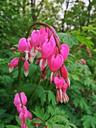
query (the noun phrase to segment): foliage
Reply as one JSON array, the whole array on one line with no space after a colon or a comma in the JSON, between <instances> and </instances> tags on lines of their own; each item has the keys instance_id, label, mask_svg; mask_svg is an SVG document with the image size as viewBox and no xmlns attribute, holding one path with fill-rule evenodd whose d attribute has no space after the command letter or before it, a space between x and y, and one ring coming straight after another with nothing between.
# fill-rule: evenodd
<instances>
[{"instance_id":1,"label":"foliage","mask_svg":"<svg viewBox=\"0 0 96 128\"><path fill-rule=\"evenodd\" d=\"M22 83L21 81L22 86L18 88L17 81L17 69L11 74L8 73L8 69L7 65L10 59L18 55L16 51L14 51L15 44L17 44L18 40L21 36L25 36L28 29L32 22L30 5L29 5L27 0L24 1L26 6L23 7L24 4L23 1L24 0L10 1L5 0L4 2L0 1L0 14L3 14L0 18L0 25L1 23L0 31L1 32L0 39L0 70L0 128L19 128L19 122L16 116L16 111L13 104L13 99L14 95L17 91L17 89L21 90L25 92L28 98L28 107L33 113L33 117L37 117L42 120L39 120L42 125L41 127L47 125L51 128L95 128L96 126L96 42L96 28L95 24L96 20L95 16L96 14L94 10L90 18L90 22L86 23L88 16L88 11L85 9L81 14L81 7L86 8L84 4L78 4L80 3L75 4L71 10L67 10L66 16L65 20L60 19L61 21L58 20L58 7L62 7L62 0L56 2L56 6L46 0L43 3L43 7L39 7L42 5L36 5L36 11L41 10L37 19L42 20L51 24L55 26L59 30L58 34L62 42L68 43L70 47L70 53L68 61L66 62L69 73L69 77L71 82L71 85L68 91L69 97L70 95L70 100L68 104L56 104L55 97L56 90L54 90L54 84L50 85L48 77L43 81L39 79L40 75L38 71L39 69L36 65L32 64L30 67L30 72L27 80L24 76L22 70ZM38 120L27 121L29 128L34 128L33 124ZM61 27L63 23L67 23L67 28L65 32L62 32ZM95 0L92 0L91 7L91 11L96 5ZM87 63L81 63L83 58ZM53 10L53 5L55 6L55 10L53 14ZM70 26L75 26L72 31ZM81 25L80 18L83 22ZM46 17L49 17L48 21ZM25 14L24 11L24 7L25 7ZM81 26L82 29L80 29L80 24Z\"/></svg>"}]
</instances>

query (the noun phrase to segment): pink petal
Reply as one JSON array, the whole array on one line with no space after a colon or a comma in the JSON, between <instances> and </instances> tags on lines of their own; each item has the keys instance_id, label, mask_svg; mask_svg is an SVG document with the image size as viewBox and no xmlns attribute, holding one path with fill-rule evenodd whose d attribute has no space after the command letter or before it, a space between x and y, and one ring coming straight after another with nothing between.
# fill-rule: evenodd
<instances>
[{"instance_id":1,"label":"pink petal","mask_svg":"<svg viewBox=\"0 0 96 128\"><path fill-rule=\"evenodd\" d=\"M49 41L46 40L43 44L41 50L43 59L44 58L48 58L49 57L54 53L56 44L54 39L52 35Z\"/></svg>"},{"instance_id":2,"label":"pink petal","mask_svg":"<svg viewBox=\"0 0 96 128\"><path fill-rule=\"evenodd\" d=\"M26 59L23 66L24 68L24 73L27 78L29 71L29 64L27 60Z\"/></svg>"},{"instance_id":3,"label":"pink petal","mask_svg":"<svg viewBox=\"0 0 96 128\"><path fill-rule=\"evenodd\" d=\"M61 89L63 86L65 82L63 78L61 77L57 77L57 75L54 79L54 83L55 83L57 89Z\"/></svg>"},{"instance_id":4,"label":"pink petal","mask_svg":"<svg viewBox=\"0 0 96 128\"><path fill-rule=\"evenodd\" d=\"M26 38L21 38L19 41L18 47L18 51L22 53L26 51L27 49L28 51L28 44Z\"/></svg>"},{"instance_id":5,"label":"pink petal","mask_svg":"<svg viewBox=\"0 0 96 128\"><path fill-rule=\"evenodd\" d=\"M48 61L48 65L51 71L54 72L56 72L59 68L60 70L60 68L62 65L64 61L63 56L60 54L56 54L58 55L51 55L53 56L49 58Z\"/></svg>"},{"instance_id":6,"label":"pink petal","mask_svg":"<svg viewBox=\"0 0 96 128\"><path fill-rule=\"evenodd\" d=\"M60 69L61 71L62 77L65 79L69 78L68 77L68 72L66 67L65 66L64 64Z\"/></svg>"},{"instance_id":7,"label":"pink petal","mask_svg":"<svg viewBox=\"0 0 96 128\"><path fill-rule=\"evenodd\" d=\"M25 60L24 65L24 71L29 71L29 64L27 60Z\"/></svg>"},{"instance_id":8,"label":"pink petal","mask_svg":"<svg viewBox=\"0 0 96 128\"><path fill-rule=\"evenodd\" d=\"M22 99L22 104L25 105L26 105L27 101L27 98L24 92L20 92L21 100L20 100L19 94L17 93L14 98L14 104L16 107L21 104L21 101Z\"/></svg>"},{"instance_id":9,"label":"pink petal","mask_svg":"<svg viewBox=\"0 0 96 128\"><path fill-rule=\"evenodd\" d=\"M40 35L39 30L33 30L31 34L31 46L35 47L38 46L39 46L39 37Z\"/></svg>"},{"instance_id":10,"label":"pink petal","mask_svg":"<svg viewBox=\"0 0 96 128\"><path fill-rule=\"evenodd\" d=\"M12 72L14 68L18 66L19 58L14 58L14 60L13 58L9 64L8 63L9 71L10 72Z\"/></svg>"},{"instance_id":11,"label":"pink petal","mask_svg":"<svg viewBox=\"0 0 96 128\"><path fill-rule=\"evenodd\" d=\"M67 59L69 52L69 46L66 44L62 44L60 48L60 52L63 56L65 61Z\"/></svg>"}]
</instances>

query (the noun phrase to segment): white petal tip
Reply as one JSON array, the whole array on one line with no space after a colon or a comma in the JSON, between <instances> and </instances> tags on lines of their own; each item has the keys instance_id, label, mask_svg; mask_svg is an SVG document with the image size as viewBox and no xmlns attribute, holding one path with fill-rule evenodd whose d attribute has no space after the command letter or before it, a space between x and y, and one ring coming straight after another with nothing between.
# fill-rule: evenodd
<instances>
[{"instance_id":1,"label":"white petal tip","mask_svg":"<svg viewBox=\"0 0 96 128\"><path fill-rule=\"evenodd\" d=\"M9 72L10 74L13 70L13 68L9 68Z\"/></svg>"},{"instance_id":2,"label":"white petal tip","mask_svg":"<svg viewBox=\"0 0 96 128\"><path fill-rule=\"evenodd\" d=\"M25 78L26 77L27 77L29 73L29 71L24 71Z\"/></svg>"}]
</instances>

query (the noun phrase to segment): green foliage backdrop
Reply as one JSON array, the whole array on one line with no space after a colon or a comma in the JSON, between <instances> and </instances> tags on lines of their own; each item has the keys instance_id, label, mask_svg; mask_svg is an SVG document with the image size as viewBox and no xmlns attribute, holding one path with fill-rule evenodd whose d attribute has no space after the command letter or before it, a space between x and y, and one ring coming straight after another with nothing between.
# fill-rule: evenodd
<instances>
[{"instance_id":1,"label":"green foliage backdrop","mask_svg":"<svg viewBox=\"0 0 96 128\"><path fill-rule=\"evenodd\" d=\"M37 117L42 119L41 123L49 126L47 128L96 128L96 0L88 0L88 6L83 2L79 1L75 1L72 8L70 9L71 0L49 0L51 1L46 0L42 0L39 2L32 0L0 0L0 15L1 13L0 22L0 128L19 128L20 124L17 117L17 113L13 104L13 99L15 92L16 94L17 89L21 90L25 92L28 98L28 107L31 111L33 113L33 117ZM28 29L31 24L36 21L42 21L46 22L55 27L62 42L68 43L70 47L70 53L69 58L66 63L69 72L69 76L71 83L68 93L70 97L69 103L65 104L56 104L55 97L55 93L54 85L50 85L48 77L45 81L40 81L40 76L39 69L34 63L30 67L30 72L27 80L24 76L22 70L22 86L18 88L17 81L17 70L14 70L12 74L9 74L8 69L8 62L15 56L19 56L17 52L14 49L20 37L25 36ZM31 125L38 120L33 119L31 122L27 121L29 128L35 128ZM63 4L65 4L65 10L63 5ZM87 63L83 63L82 60L86 62Z\"/></svg>"}]
</instances>

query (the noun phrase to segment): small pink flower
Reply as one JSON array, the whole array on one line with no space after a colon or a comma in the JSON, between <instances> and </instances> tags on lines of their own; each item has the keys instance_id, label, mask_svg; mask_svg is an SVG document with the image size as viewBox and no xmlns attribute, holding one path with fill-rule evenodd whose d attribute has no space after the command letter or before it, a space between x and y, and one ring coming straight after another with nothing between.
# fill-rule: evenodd
<instances>
[{"instance_id":1,"label":"small pink flower","mask_svg":"<svg viewBox=\"0 0 96 128\"><path fill-rule=\"evenodd\" d=\"M67 59L69 52L69 46L66 44L62 44L60 48L60 52L63 56L65 61Z\"/></svg>"},{"instance_id":2,"label":"small pink flower","mask_svg":"<svg viewBox=\"0 0 96 128\"><path fill-rule=\"evenodd\" d=\"M49 36L50 32L48 28L41 27L39 31L40 35L39 38L39 42L40 48L42 46L44 42L48 39L48 34Z\"/></svg>"},{"instance_id":3,"label":"small pink flower","mask_svg":"<svg viewBox=\"0 0 96 128\"><path fill-rule=\"evenodd\" d=\"M28 44L26 38L21 38L19 41L18 47L18 51L22 53L23 53L28 50Z\"/></svg>"},{"instance_id":4,"label":"small pink flower","mask_svg":"<svg viewBox=\"0 0 96 128\"><path fill-rule=\"evenodd\" d=\"M69 98L66 93L67 89L69 86L65 81L63 77L57 77L57 75L54 79L54 81L57 91L57 95L56 96L57 102L63 103L64 101L64 103L68 102Z\"/></svg>"},{"instance_id":5,"label":"small pink flower","mask_svg":"<svg viewBox=\"0 0 96 128\"><path fill-rule=\"evenodd\" d=\"M10 72L12 72L14 68L18 66L19 58L13 58L9 64L8 63L9 71Z\"/></svg>"},{"instance_id":6,"label":"small pink flower","mask_svg":"<svg viewBox=\"0 0 96 128\"><path fill-rule=\"evenodd\" d=\"M19 104L20 106L21 102L22 99L22 104L25 105L26 105L27 101L27 98L24 92L20 92L19 94L17 93L14 98L14 104L17 108ZM21 99L20 98L21 95ZM19 95L20 95L20 96L19 97Z\"/></svg>"},{"instance_id":7,"label":"small pink flower","mask_svg":"<svg viewBox=\"0 0 96 128\"><path fill-rule=\"evenodd\" d=\"M28 60L28 54L32 47L31 48L30 40L30 36L28 39L24 38L21 38L19 41L18 47L18 51L22 53L25 53L25 59Z\"/></svg>"},{"instance_id":8,"label":"small pink flower","mask_svg":"<svg viewBox=\"0 0 96 128\"><path fill-rule=\"evenodd\" d=\"M58 55L52 55L52 57L48 58L48 65L50 69L52 72L57 72L55 71L59 70L62 65L64 61L63 56L60 54L56 54Z\"/></svg>"},{"instance_id":9,"label":"small pink flower","mask_svg":"<svg viewBox=\"0 0 96 128\"><path fill-rule=\"evenodd\" d=\"M37 47L41 47L42 45L48 37L48 34L46 28L40 28L40 30L33 30L31 34L31 45L36 48Z\"/></svg>"},{"instance_id":10,"label":"small pink flower","mask_svg":"<svg viewBox=\"0 0 96 128\"><path fill-rule=\"evenodd\" d=\"M50 57L52 54L53 56L53 54L55 50L56 44L53 36L52 35L49 41L47 39L43 44L41 49L42 57L42 58L46 58L46 59Z\"/></svg>"},{"instance_id":11,"label":"small pink flower","mask_svg":"<svg viewBox=\"0 0 96 128\"><path fill-rule=\"evenodd\" d=\"M29 71L29 64L27 60L26 59L23 66L24 68L24 73L27 78Z\"/></svg>"}]
</instances>

